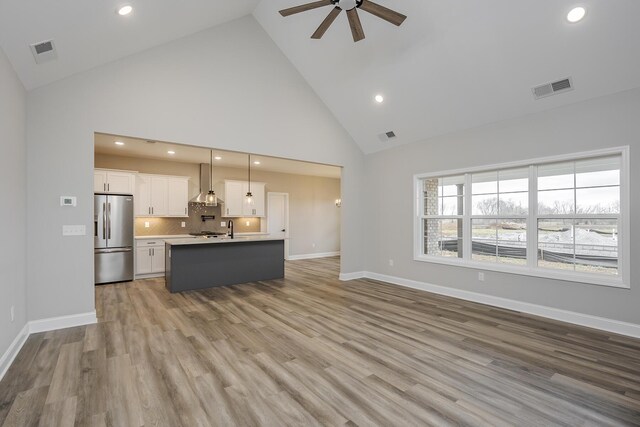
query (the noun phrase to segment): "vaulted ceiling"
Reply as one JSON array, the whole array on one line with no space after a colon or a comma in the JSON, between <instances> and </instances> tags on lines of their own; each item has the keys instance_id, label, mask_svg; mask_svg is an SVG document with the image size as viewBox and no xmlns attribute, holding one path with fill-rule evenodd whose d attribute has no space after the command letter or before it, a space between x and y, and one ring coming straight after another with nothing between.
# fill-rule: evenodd
<instances>
[{"instance_id":1,"label":"vaulted ceiling","mask_svg":"<svg viewBox=\"0 0 640 427\"><path fill-rule=\"evenodd\" d=\"M134 0L135 12L124 20L114 13L119 4L111 1L91 2L77 0L39 1L0 0L0 44L28 89L33 88L191 33L252 13L257 20L363 150L367 153L497 121L541 111L640 86L640 0L584 0L579 3L587 9L587 18L576 24L567 23L566 14L577 3L573 0L394 0L376 0L381 4L405 14L409 17L400 28L363 12L359 13L367 39L353 43L345 14L340 15L321 40L311 40L310 36L330 11L330 6L283 18L278 10L304 3L310 0L191 0L177 5L166 0ZM60 57L56 62L36 66L27 45L48 38L56 39ZM531 87L572 76L576 90L560 95L534 101ZM388 141L380 140L379 135L393 130L398 138ZM385 96L382 105L373 101L376 94Z\"/></svg>"}]
</instances>

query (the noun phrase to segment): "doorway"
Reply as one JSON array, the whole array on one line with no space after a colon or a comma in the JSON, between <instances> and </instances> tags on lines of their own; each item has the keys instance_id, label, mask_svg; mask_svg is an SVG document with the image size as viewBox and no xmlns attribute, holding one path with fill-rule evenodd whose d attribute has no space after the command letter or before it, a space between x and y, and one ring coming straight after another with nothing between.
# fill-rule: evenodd
<instances>
[{"instance_id":1,"label":"doorway","mask_svg":"<svg viewBox=\"0 0 640 427\"><path fill-rule=\"evenodd\" d=\"M285 240L285 249L284 253L285 261L289 259L289 193L268 192L267 197L267 231L270 235L277 236L282 236Z\"/></svg>"}]
</instances>

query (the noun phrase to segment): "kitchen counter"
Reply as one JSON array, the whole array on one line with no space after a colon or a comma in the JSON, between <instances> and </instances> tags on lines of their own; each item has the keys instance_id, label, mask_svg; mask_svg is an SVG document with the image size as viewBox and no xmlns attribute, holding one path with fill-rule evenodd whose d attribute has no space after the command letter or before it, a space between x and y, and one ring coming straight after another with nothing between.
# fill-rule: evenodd
<instances>
[{"instance_id":1,"label":"kitchen counter","mask_svg":"<svg viewBox=\"0 0 640 427\"><path fill-rule=\"evenodd\" d=\"M232 239L226 236L206 238L207 237L194 237L179 239L165 239L168 246L173 246L195 245L222 244L228 244L250 242L284 240L284 237L276 237L268 235L247 235L243 236L236 236Z\"/></svg>"},{"instance_id":2,"label":"kitchen counter","mask_svg":"<svg viewBox=\"0 0 640 427\"><path fill-rule=\"evenodd\" d=\"M135 240L150 239L166 240L167 239L182 239L195 237L188 234L181 234L179 235L159 235L139 236L135 236L134 238Z\"/></svg>"},{"instance_id":3,"label":"kitchen counter","mask_svg":"<svg viewBox=\"0 0 640 427\"><path fill-rule=\"evenodd\" d=\"M284 278L284 238L267 235L255 235L253 236L241 236L231 239L227 237L207 238L202 237L165 240L165 286L171 293L200 289Z\"/></svg>"}]
</instances>

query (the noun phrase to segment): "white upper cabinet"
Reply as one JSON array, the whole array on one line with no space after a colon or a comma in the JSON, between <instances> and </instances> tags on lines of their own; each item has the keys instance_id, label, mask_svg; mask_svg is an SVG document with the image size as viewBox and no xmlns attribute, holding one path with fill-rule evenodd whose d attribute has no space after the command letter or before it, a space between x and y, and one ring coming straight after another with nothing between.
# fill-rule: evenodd
<instances>
[{"instance_id":1,"label":"white upper cabinet","mask_svg":"<svg viewBox=\"0 0 640 427\"><path fill-rule=\"evenodd\" d=\"M188 216L188 182L189 178L185 177L164 176L144 174L138 174L136 181L135 206L136 217L184 217Z\"/></svg>"},{"instance_id":2,"label":"white upper cabinet","mask_svg":"<svg viewBox=\"0 0 640 427\"><path fill-rule=\"evenodd\" d=\"M128 194L133 194L135 185L135 174L130 172L99 169L94 169L94 192Z\"/></svg>"},{"instance_id":3,"label":"white upper cabinet","mask_svg":"<svg viewBox=\"0 0 640 427\"><path fill-rule=\"evenodd\" d=\"M188 186L188 180L183 178L168 178L168 216L184 216L188 215L188 203L189 199Z\"/></svg>"},{"instance_id":4,"label":"white upper cabinet","mask_svg":"<svg viewBox=\"0 0 640 427\"><path fill-rule=\"evenodd\" d=\"M246 200L246 194L249 188L248 182L242 181L224 180L224 193L220 196L224 201L224 206L223 217L265 217L265 183L251 182L251 192L253 196L253 203L249 204Z\"/></svg>"}]
</instances>

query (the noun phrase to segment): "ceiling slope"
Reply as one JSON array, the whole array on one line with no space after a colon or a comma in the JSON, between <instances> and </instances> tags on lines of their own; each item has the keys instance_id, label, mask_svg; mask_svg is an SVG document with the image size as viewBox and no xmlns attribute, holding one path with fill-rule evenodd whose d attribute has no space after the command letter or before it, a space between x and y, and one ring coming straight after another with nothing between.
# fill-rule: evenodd
<instances>
[{"instance_id":1,"label":"ceiling slope","mask_svg":"<svg viewBox=\"0 0 640 427\"><path fill-rule=\"evenodd\" d=\"M451 1L429 0L375 0L381 4L409 16L399 29L365 12L360 15L367 39L354 44L343 14L319 41L309 37L329 12L326 7L284 18L277 11L305 2L297 0L263 0L254 11L255 17L360 146L367 153L505 119L524 115L640 86L640 24L640 0L599 1L587 0L581 2L588 10L586 18L576 25L566 22L567 12L576 4L574 0L461 0ZM569 77L573 77L574 91L536 101L532 96L531 87ZM383 142L378 135L393 130L398 138ZM373 101L376 94L382 94L386 100L381 105Z\"/></svg>"},{"instance_id":2,"label":"ceiling slope","mask_svg":"<svg viewBox=\"0 0 640 427\"><path fill-rule=\"evenodd\" d=\"M43 0L0 0L0 45L12 63L26 88L32 89L66 77L182 37L241 17L251 13L259 0L192 0L179 2L167 0L96 1L66 0L47 1ZM59 59L37 66L28 45L50 39L54 39ZM115 10L123 4L130 4L135 8L131 15L121 18Z\"/></svg>"}]
</instances>

